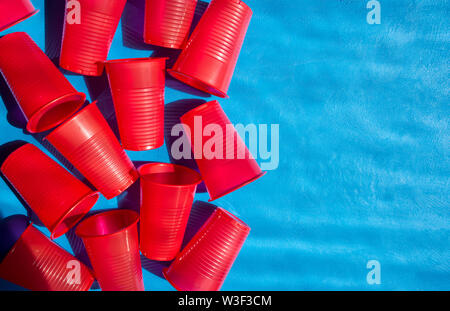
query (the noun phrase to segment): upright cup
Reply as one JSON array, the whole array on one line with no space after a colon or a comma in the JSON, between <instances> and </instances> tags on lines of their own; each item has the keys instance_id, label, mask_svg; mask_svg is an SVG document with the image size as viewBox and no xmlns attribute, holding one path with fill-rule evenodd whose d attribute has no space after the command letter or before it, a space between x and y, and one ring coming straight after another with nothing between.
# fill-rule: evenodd
<instances>
[{"instance_id":1,"label":"upright cup","mask_svg":"<svg viewBox=\"0 0 450 311\"><path fill-rule=\"evenodd\" d=\"M180 118L186 133L190 141L192 150L201 175L210 196L210 201L214 200L242 187L264 175L256 161L250 153L245 144L227 117L217 101L211 101L197 107L189 111ZM216 136L218 131L222 132L221 141L216 144L214 152L209 152L210 138L203 137L203 133L211 131L211 128Z\"/></svg>"},{"instance_id":2,"label":"upright cup","mask_svg":"<svg viewBox=\"0 0 450 311\"><path fill-rule=\"evenodd\" d=\"M58 125L80 108L84 102L86 97L83 93L77 92L69 82L45 54L34 42L27 33L19 32L17 33L12 33L0 38L0 70L3 75L22 110L27 120L27 130L32 133L42 132L50 129Z\"/></svg>"},{"instance_id":3,"label":"upright cup","mask_svg":"<svg viewBox=\"0 0 450 311\"><path fill-rule=\"evenodd\" d=\"M217 208L207 221L182 251L178 254L176 258L168 268L163 271L165 277L178 291L219 291L224 281L249 233L250 229L245 223L230 213L221 208Z\"/></svg>"},{"instance_id":4,"label":"upright cup","mask_svg":"<svg viewBox=\"0 0 450 311\"><path fill-rule=\"evenodd\" d=\"M135 182L138 178L138 174L133 164L123 149L103 116L94 102L89 105L51 132L46 138L66 159L70 161L79 172L97 189L108 199L110 199L120 194Z\"/></svg>"},{"instance_id":5,"label":"upright cup","mask_svg":"<svg viewBox=\"0 0 450 311\"><path fill-rule=\"evenodd\" d=\"M252 14L251 10L243 1L237 0L212 0L209 6L197 25L183 50L172 69L167 70L173 77L193 87L216 96L223 97L227 97L227 93L238 58Z\"/></svg>"},{"instance_id":6,"label":"upright cup","mask_svg":"<svg viewBox=\"0 0 450 311\"><path fill-rule=\"evenodd\" d=\"M103 212L90 217L80 223L76 230L76 234L82 238L96 277L103 291L140 291L144 290L140 257L139 253L137 223L139 219L139 215L135 212L128 210L113 210L111 211Z\"/></svg>"},{"instance_id":7,"label":"upright cup","mask_svg":"<svg viewBox=\"0 0 450 311\"><path fill-rule=\"evenodd\" d=\"M165 76L165 64L166 58L139 58L135 59L112 60L105 62L106 71L107 73L114 104L120 135L122 145L124 149L138 151L148 150L157 148L163 145L164 141L164 98Z\"/></svg>"},{"instance_id":8,"label":"upright cup","mask_svg":"<svg viewBox=\"0 0 450 311\"><path fill-rule=\"evenodd\" d=\"M66 5L70 5L67 9L64 25L60 62L61 67L67 70L84 75L91 76L100 76L103 71L103 63L107 58L116 30L127 0L80 0L76 1L66 0Z\"/></svg>"},{"instance_id":9,"label":"upright cup","mask_svg":"<svg viewBox=\"0 0 450 311\"><path fill-rule=\"evenodd\" d=\"M33 5L30 0L0 0L0 32L5 30L15 25L36 14L39 10L35 9Z\"/></svg>"},{"instance_id":10,"label":"upright cup","mask_svg":"<svg viewBox=\"0 0 450 311\"><path fill-rule=\"evenodd\" d=\"M191 24L194 16L197 0L146 0L145 15L144 38L144 42L150 44L168 48L179 49L183 47L187 40Z\"/></svg>"},{"instance_id":11,"label":"upright cup","mask_svg":"<svg viewBox=\"0 0 450 311\"><path fill-rule=\"evenodd\" d=\"M0 264L0 278L1 278L27 289L35 291L88 291L95 280L90 270L73 256L49 239L31 224L30 224L20 237Z\"/></svg>"},{"instance_id":12,"label":"upright cup","mask_svg":"<svg viewBox=\"0 0 450 311\"><path fill-rule=\"evenodd\" d=\"M169 261L173 259L180 250L195 194L197 186L201 181L200 175L194 170L178 165L162 163L150 163L144 165L139 168L141 189L140 248L143 255L152 260L165 261Z\"/></svg>"},{"instance_id":13,"label":"upright cup","mask_svg":"<svg viewBox=\"0 0 450 311\"><path fill-rule=\"evenodd\" d=\"M0 170L6 178L17 191L42 222L50 230L52 239L56 238L64 234L71 228L75 226L94 205L97 201L99 196L98 193L93 191L78 179L32 144L25 144L11 153L1 166Z\"/></svg>"}]
</instances>

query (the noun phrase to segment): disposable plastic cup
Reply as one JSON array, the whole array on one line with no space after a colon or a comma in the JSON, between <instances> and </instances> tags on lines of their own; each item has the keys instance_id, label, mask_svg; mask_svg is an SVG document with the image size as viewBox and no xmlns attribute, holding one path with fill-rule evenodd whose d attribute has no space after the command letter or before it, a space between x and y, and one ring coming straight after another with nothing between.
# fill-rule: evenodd
<instances>
[{"instance_id":1,"label":"disposable plastic cup","mask_svg":"<svg viewBox=\"0 0 450 311\"><path fill-rule=\"evenodd\" d=\"M173 77L191 86L203 91L219 97L227 97L227 93L246 33L252 14L251 10L243 1L237 0L212 0L206 11L197 25L172 69L167 70Z\"/></svg>"},{"instance_id":2,"label":"disposable plastic cup","mask_svg":"<svg viewBox=\"0 0 450 311\"><path fill-rule=\"evenodd\" d=\"M108 199L114 198L124 191L138 179L138 174L132 162L121 146L107 122L94 102L90 104L51 132L46 138L85 178Z\"/></svg>"},{"instance_id":3,"label":"disposable plastic cup","mask_svg":"<svg viewBox=\"0 0 450 311\"><path fill-rule=\"evenodd\" d=\"M145 13L144 40L146 43L163 47L177 49L181 49L185 44L187 40L191 24L194 16L197 0L146 0Z\"/></svg>"},{"instance_id":4,"label":"disposable plastic cup","mask_svg":"<svg viewBox=\"0 0 450 311\"><path fill-rule=\"evenodd\" d=\"M86 96L82 93L76 91L70 83L45 54L27 34L22 32L17 32L6 35L0 39L0 70L25 116L27 120L27 130L32 133L42 132L50 129L58 125L78 110L84 104Z\"/></svg>"},{"instance_id":5,"label":"disposable plastic cup","mask_svg":"<svg viewBox=\"0 0 450 311\"><path fill-rule=\"evenodd\" d=\"M31 144L26 144L11 153L1 166L1 171L6 178L17 191L42 222L50 230L52 239L56 238L66 233L70 228L74 227L95 204L98 200L99 194L93 191L52 159L35 146Z\"/></svg>"},{"instance_id":6,"label":"disposable plastic cup","mask_svg":"<svg viewBox=\"0 0 450 311\"><path fill-rule=\"evenodd\" d=\"M210 196L210 201L214 200L240 188L256 180L265 174L258 165L241 138L217 101L211 101L197 107L187 112L180 118L186 133L191 133L188 136L195 159L201 175ZM214 148L205 148L211 138L210 136L202 137L206 127L217 127L222 133L222 152L219 154L209 154L204 152ZM219 150L218 146L214 147Z\"/></svg>"},{"instance_id":7,"label":"disposable plastic cup","mask_svg":"<svg viewBox=\"0 0 450 311\"><path fill-rule=\"evenodd\" d=\"M127 0L79 0L76 2L66 0L67 5L71 4L66 13L65 19L60 61L60 66L67 70L84 75L91 76L100 76L103 71L103 63L107 58L112 42L124 8Z\"/></svg>"},{"instance_id":8,"label":"disposable plastic cup","mask_svg":"<svg viewBox=\"0 0 450 311\"><path fill-rule=\"evenodd\" d=\"M90 217L81 222L76 229L76 234L82 238L96 277L102 290L107 291L140 291L144 290L140 257L139 252L137 224L140 216L135 212L128 210L114 210L103 212Z\"/></svg>"},{"instance_id":9,"label":"disposable plastic cup","mask_svg":"<svg viewBox=\"0 0 450 311\"><path fill-rule=\"evenodd\" d=\"M23 21L36 14L39 10L35 9L33 5L30 0L0 0L0 32L5 30Z\"/></svg>"},{"instance_id":10,"label":"disposable plastic cup","mask_svg":"<svg viewBox=\"0 0 450 311\"><path fill-rule=\"evenodd\" d=\"M162 270L165 277L178 291L218 291L224 282L249 233L250 229L246 224L232 214L221 208L217 208L207 221L182 251L177 256L168 269Z\"/></svg>"},{"instance_id":11,"label":"disposable plastic cup","mask_svg":"<svg viewBox=\"0 0 450 311\"><path fill-rule=\"evenodd\" d=\"M200 175L194 170L178 165L163 163L151 163L143 165L139 168L141 189L140 248L143 255L152 260L165 261L169 261L175 258L180 249L186 228L195 194L197 186L201 181Z\"/></svg>"},{"instance_id":12,"label":"disposable plastic cup","mask_svg":"<svg viewBox=\"0 0 450 311\"><path fill-rule=\"evenodd\" d=\"M166 58L137 58L133 59L112 60L105 62L106 69L114 104L117 119L121 141L123 148L128 150L139 151L154 149L163 145L164 141L164 98L165 76L165 64Z\"/></svg>"},{"instance_id":13,"label":"disposable plastic cup","mask_svg":"<svg viewBox=\"0 0 450 311\"><path fill-rule=\"evenodd\" d=\"M90 270L73 256L49 239L31 224L30 224L20 237L0 264L0 278L1 278L27 289L35 291L86 291L90 289L94 281L94 278Z\"/></svg>"}]
</instances>

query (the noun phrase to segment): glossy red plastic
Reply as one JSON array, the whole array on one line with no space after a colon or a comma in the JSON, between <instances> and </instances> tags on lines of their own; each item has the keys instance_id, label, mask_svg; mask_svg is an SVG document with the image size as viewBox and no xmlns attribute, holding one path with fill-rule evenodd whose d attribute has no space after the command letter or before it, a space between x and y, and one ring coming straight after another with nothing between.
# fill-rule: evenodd
<instances>
[{"instance_id":1,"label":"glossy red plastic","mask_svg":"<svg viewBox=\"0 0 450 311\"><path fill-rule=\"evenodd\" d=\"M107 58L112 42L124 8L127 0L82 0L74 1L66 0L66 4L71 4L66 13L65 19L60 61L60 66L67 70L84 75L91 76L100 76L104 70L103 63Z\"/></svg>"},{"instance_id":2,"label":"glossy red plastic","mask_svg":"<svg viewBox=\"0 0 450 311\"><path fill-rule=\"evenodd\" d=\"M214 200L242 187L252 182L265 174L260 168L241 138L222 109L219 103L215 100L201 105L191 110L182 116L181 120L185 129L191 144L191 148L202 178L210 195L210 201ZM218 156L205 154L205 144L208 144L210 137L202 137L206 127L212 126L217 126L222 132L222 152L220 157Z\"/></svg>"},{"instance_id":3,"label":"glossy red plastic","mask_svg":"<svg viewBox=\"0 0 450 311\"><path fill-rule=\"evenodd\" d=\"M79 109L84 102L86 97L83 93L77 92L74 88L64 76L45 54L27 34L22 32L17 32L6 35L0 39L0 69L10 88L28 121L27 126L27 130L32 133L42 132L50 129L61 123Z\"/></svg>"},{"instance_id":4,"label":"glossy red plastic","mask_svg":"<svg viewBox=\"0 0 450 311\"><path fill-rule=\"evenodd\" d=\"M90 289L94 281L94 278L90 270L73 256L49 239L31 224L30 224L0 264L0 278L1 278L27 289L35 291L86 291Z\"/></svg>"},{"instance_id":5,"label":"glossy red plastic","mask_svg":"<svg viewBox=\"0 0 450 311\"><path fill-rule=\"evenodd\" d=\"M31 144L26 144L11 153L1 166L1 171L6 178L17 191L51 233L51 239L56 238L64 234L78 222L94 206L98 199L99 194L93 191L52 159L35 146Z\"/></svg>"},{"instance_id":6,"label":"glossy red plastic","mask_svg":"<svg viewBox=\"0 0 450 311\"><path fill-rule=\"evenodd\" d=\"M172 69L167 70L173 77L191 86L203 91L219 97L227 97L227 93L238 58L252 14L251 10L243 1L237 0L212 0L209 6L196 27L183 50Z\"/></svg>"},{"instance_id":7,"label":"glossy red plastic","mask_svg":"<svg viewBox=\"0 0 450 311\"><path fill-rule=\"evenodd\" d=\"M30 0L0 0L0 32L5 30L19 23L36 14L39 10L35 9L33 5Z\"/></svg>"},{"instance_id":8,"label":"glossy red plastic","mask_svg":"<svg viewBox=\"0 0 450 311\"><path fill-rule=\"evenodd\" d=\"M106 70L113 99L120 135L122 145L124 149L136 151L140 151L154 149L163 145L164 141L164 98L165 76L165 64L166 58L137 58L133 59L112 60L105 62Z\"/></svg>"},{"instance_id":9,"label":"glossy red plastic","mask_svg":"<svg viewBox=\"0 0 450 311\"><path fill-rule=\"evenodd\" d=\"M128 210L112 210L94 215L86 219L80 223L76 230L76 234L82 238L96 277L103 291L143 291L144 288L139 250L137 224L140 216L135 212Z\"/></svg>"},{"instance_id":10,"label":"glossy red plastic","mask_svg":"<svg viewBox=\"0 0 450 311\"><path fill-rule=\"evenodd\" d=\"M95 102L90 104L73 116L50 133L46 138L88 181L108 199L115 197L121 193L134 183L138 178L138 173L130 159L121 146Z\"/></svg>"},{"instance_id":11,"label":"glossy red plastic","mask_svg":"<svg viewBox=\"0 0 450 311\"><path fill-rule=\"evenodd\" d=\"M181 49L186 43L193 18L197 2L197 0L146 0L145 13L144 40L146 43L163 47L177 49Z\"/></svg>"},{"instance_id":12,"label":"glossy red plastic","mask_svg":"<svg viewBox=\"0 0 450 311\"><path fill-rule=\"evenodd\" d=\"M178 291L219 291L250 231L250 227L232 214L221 208L217 208L207 221L182 251L178 255L169 267L163 271L165 277Z\"/></svg>"},{"instance_id":13,"label":"glossy red plastic","mask_svg":"<svg viewBox=\"0 0 450 311\"><path fill-rule=\"evenodd\" d=\"M180 249L189 217L197 186L201 181L200 175L195 171L183 166L164 163L150 163L139 167L141 192L140 223L140 248L143 255L152 260L165 261L169 261L175 258Z\"/></svg>"}]
</instances>

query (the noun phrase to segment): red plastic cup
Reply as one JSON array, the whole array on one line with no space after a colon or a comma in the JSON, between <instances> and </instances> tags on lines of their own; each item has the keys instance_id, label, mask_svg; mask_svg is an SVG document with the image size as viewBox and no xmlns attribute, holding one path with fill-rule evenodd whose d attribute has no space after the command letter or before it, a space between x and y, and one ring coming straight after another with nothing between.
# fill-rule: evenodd
<instances>
[{"instance_id":1,"label":"red plastic cup","mask_svg":"<svg viewBox=\"0 0 450 311\"><path fill-rule=\"evenodd\" d=\"M82 238L96 277L103 291L142 291L144 288L139 250L137 224L140 216L135 212L128 210L113 210L94 215L81 222L76 229L76 234Z\"/></svg>"},{"instance_id":2,"label":"red plastic cup","mask_svg":"<svg viewBox=\"0 0 450 311\"><path fill-rule=\"evenodd\" d=\"M176 49L181 49L185 44L187 40L191 24L194 16L197 0L146 0L145 13L144 38L144 42L149 44Z\"/></svg>"},{"instance_id":3,"label":"red plastic cup","mask_svg":"<svg viewBox=\"0 0 450 311\"><path fill-rule=\"evenodd\" d=\"M203 91L219 97L227 97L227 93L245 36L252 14L251 10L243 1L237 0L212 0L209 6L190 37L186 45L172 69L167 70L173 77L191 86Z\"/></svg>"},{"instance_id":4,"label":"red plastic cup","mask_svg":"<svg viewBox=\"0 0 450 311\"><path fill-rule=\"evenodd\" d=\"M26 33L19 32L17 33L12 33L0 38L0 69L11 90L15 97L28 121L27 126L27 130L32 133L42 132L57 126L81 107L86 98L85 94L76 91L70 83L45 54Z\"/></svg>"},{"instance_id":5,"label":"red plastic cup","mask_svg":"<svg viewBox=\"0 0 450 311\"><path fill-rule=\"evenodd\" d=\"M133 164L121 146L95 102L90 104L54 130L46 138L88 181L108 199L115 197L124 191L138 179L138 174Z\"/></svg>"},{"instance_id":6,"label":"red plastic cup","mask_svg":"<svg viewBox=\"0 0 450 311\"><path fill-rule=\"evenodd\" d=\"M199 106L189 111L180 118L185 129L191 144L191 148L202 178L210 195L210 201L214 200L240 188L254 181L264 175L257 163L225 114L218 102L215 100ZM222 154L221 158L205 154L204 149L205 144L209 141L210 137L203 137L206 128L213 125L220 127L223 134L223 139ZM195 119L200 121L195 125Z\"/></svg>"},{"instance_id":7,"label":"red plastic cup","mask_svg":"<svg viewBox=\"0 0 450 311\"><path fill-rule=\"evenodd\" d=\"M194 170L178 165L163 163L150 163L144 165L139 168L141 189L140 226L140 249L143 255L152 260L165 261L169 261L175 258L180 249L186 228L195 194L197 186L201 181L200 175Z\"/></svg>"},{"instance_id":8,"label":"red plastic cup","mask_svg":"<svg viewBox=\"0 0 450 311\"><path fill-rule=\"evenodd\" d=\"M35 291L86 291L90 289L94 281L94 278L90 270L73 256L49 239L31 224L30 224L0 264L0 278L1 278L27 289Z\"/></svg>"},{"instance_id":9,"label":"red plastic cup","mask_svg":"<svg viewBox=\"0 0 450 311\"><path fill-rule=\"evenodd\" d=\"M122 145L124 149L136 151L140 151L154 149L163 145L164 141L164 98L165 76L165 64L166 58L139 58L133 59L112 60L105 62L106 71L108 75L109 83L113 99L120 135Z\"/></svg>"},{"instance_id":10,"label":"red plastic cup","mask_svg":"<svg viewBox=\"0 0 450 311\"><path fill-rule=\"evenodd\" d=\"M0 32L5 30L23 21L36 14L39 10L35 9L33 5L30 0L0 0Z\"/></svg>"},{"instance_id":11,"label":"red plastic cup","mask_svg":"<svg viewBox=\"0 0 450 311\"><path fill-rule=\"evenodd\" d=\"M103 63L107 58L116 30L127 0L78 0L79 5L79 9L77 5L68 8L65 19L60 61L60 66L67 70L84 75L91 76L100 76L103 71ZM76 11L79 10L79 16L80 20L76 19ZM68 5L70 0L65 1Z\"/></svg>"},{"instance_id":12,"label":"red plastic cup","mask_svg":"<svg viewBox=\"0 0 450 311\"><path fill-rule=\"evenodd\" d=\"M32 144L26 144L11 153L1 166L1 171L6 178L17 191L42 222L50 230L52 239L56 238L64 234L83 218L86 213L94 206L98 199L99 194L93 191L78 179Z\"/></svg>"},{"instance_id":13,"label":"red plastic cup","mask_svg":"<svg viewBox=\"0 0 450 311\"><path fill-rule=\"evenodd\" d=\"M162 270L165 277L178 291L219 291L250 231L250 227L232 214L221 208L217 208L207 221L182 251L178 255L169 268Z\"/></svg>"}]
</instances>

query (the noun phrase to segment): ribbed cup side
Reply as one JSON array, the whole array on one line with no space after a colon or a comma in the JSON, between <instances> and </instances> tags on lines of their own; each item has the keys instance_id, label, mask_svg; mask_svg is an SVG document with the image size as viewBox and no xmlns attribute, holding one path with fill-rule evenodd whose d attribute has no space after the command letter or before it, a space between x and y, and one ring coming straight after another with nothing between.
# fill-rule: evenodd
<instances>
[{"instance_id":1,"label":"ribbed cup side","mask_svg":"<svg viewBox=\"0 0 450 311\"><path fill-rule=\"evenodd\" d=\"M144 150L153 149L161 146L164 141L164 87L150 87L141 89L131 89L113 90L114 102L122 145L125 149L134 150Z\"/></svg>"},{"instance_id":2,"label":"ribbed cup side","mask_svg":"<svg viewBox=\"0 0 450 311\"><path fill-rule=\"evenodd\" d=\"M195 278L200 277L216 281L218 285L223 283L237 256L249 232L249 228L244 226L238 225L220 210L216 210L206 223L183 250L167 271L169 278L171 274L186 275L195 276L193 281L186 278L184 282L195 281ZM195 284L191 284L191 288L195 288ZM185 289L189 290L189 286Z\"/></svg>"},{"instance_id":3,"label":"ribbed cup side","mask_svg":"<svg viewBox=\"0 0 450 311\"><path fill-rule=\"evenodd\" d=\"M98 248L96 244L91 245L89 242L85 243L86 249L90 259L98 281L103 291L131 291L144 290L141 263L137 246L131 245L127 245L125 241L124 241L115 247L122 248L122 251L117 251L111 252L107 250L102 250Z\"/></svg>"},{"instance_id":4,"label":"ribbed cup side","mask_svg":"<svg viewBox=\"0 0 450 311\"><path fill-rule=\"evenodd\" d=\"M114 135L111 131L100 131L80 146L72 154L64 154L72 163L89 181L95 187L108 199L115 197L121 193L137 180L137 172L133 164L118 142Z\"/></svg>"},{"instance_id":5,"label":"ribbed cup side","mask_svg":"<svg viewBox=\"0 0 450 311\"><path fill-rule=\"evenodd\" d=\"M171 190L170 187L165 187L153 186L153 189L145 189L145 181L144 184L141 211L141 249L144 255L151 259L165 261L172 260L176 255L180 249L189 215L194 197L196 186L184 189L175 189Z\"/></svg>"},{"instance_id":6,"label":"ribbed cup side","mask_svg":"<svg viewBox=\"0 0 450 311\"><path fill-rule=\"evenodd\" d=\"M81 14L82 18L82 22L77 25L65 25L66 29L63 39L60 64L64 69L86 75L100 75L103 69L103 63L107 58L109 51L120 17L113 17L102 13L89 10L83 10Z\"/></svg>"},{"instance_id":7,"label":"ribbed cup side","mask_svg":"<svg viewBox=\"0 0 450 311\"><path fill-rule=\"evenodd\" d=\"M193 41L201 39L203 52L213 58L224 63L236 63L252 13L246 6L231 0L212 0L203 18L194 32L186 47L188 47Z\"/></svg>"},{"instance_id":8,"label":"ribbed cup side","mask_svg":"<svg viewBox=\"0 0 450 311\"><path fill-rule=\"evenodd\" d=\"M144 36L147 43L173 48L180 48L185 42L194 16L197 0L167 0L162 3L159 1L147 1L146 6L146 24Z\"/></svg>"},{"instance_id":9,"label":"ribbed cup side","mask_svg":"<svg viewBox=\"0 0 450 311\"><path fill-rule=\"evenodd\" d=\"M71 262L77 259L51 241L38 230L30 225L15 245L8 255L0 265L0 277L31 290L74 291L81 291L88 290L93 283L94 279L87 267L80 263L80 284L70 283L77 280L70 278L73 267Z\"/></svg>"}]
</instances>

